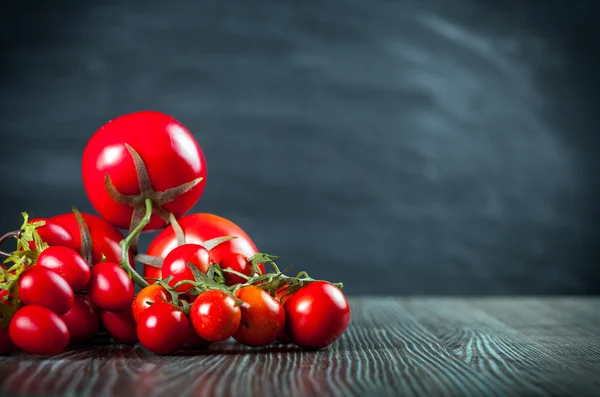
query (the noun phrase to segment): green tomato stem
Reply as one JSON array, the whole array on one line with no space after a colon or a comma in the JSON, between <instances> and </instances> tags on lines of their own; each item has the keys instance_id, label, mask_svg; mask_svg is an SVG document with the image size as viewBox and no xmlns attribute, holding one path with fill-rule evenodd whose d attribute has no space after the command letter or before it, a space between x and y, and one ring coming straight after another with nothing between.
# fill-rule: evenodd
<instances>
[{"instance_id":1,"label":"green tomato stem","mask_svg":"<svg viewBox=\"0 0 600 397\"><path fill-rule=\"evenodd\" d=\"M120 242L120 246L122 251L122 260L121 267L128 272L134 282L143 288L148 286L149 284L131 265L129 259L129 250L131 246L143 229L150 221L152 214L152 205L153 207L152 199L145 199L145 213L139 224L135 227L127 237Z\"/></svg>"}]
</instances>

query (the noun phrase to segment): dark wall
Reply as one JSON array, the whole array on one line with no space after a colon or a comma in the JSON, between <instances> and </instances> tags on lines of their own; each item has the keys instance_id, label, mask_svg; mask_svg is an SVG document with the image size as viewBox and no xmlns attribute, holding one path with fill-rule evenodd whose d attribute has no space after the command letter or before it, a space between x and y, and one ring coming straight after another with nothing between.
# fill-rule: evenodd
<instances>
[{"instance_id":1,"label":"dark wall","mask_svg":"<svg viewBox=\"0 0 600 397\"><path fill-rule=\"evenodd\" d=\"M140 109L156 109L173 115L192 130L204 150L208 164L207 190L194 210L217 213L235 221L249 233L262 251L282 255L282 264L308 270L314 277L344 281L349 294L475 294L600 293L596 227L598 220L598 61L595 56L594 2L536 1L344 1L167 2L152 0L138 3L121 1L87 2L19 2L1 16L2 63L0 107L2 231L18 227L22 209L34 216L48 216L68 211L71 204L92 212L81 183L79 163L86 141L106 120Z\"/></svg>"}]
</instances>

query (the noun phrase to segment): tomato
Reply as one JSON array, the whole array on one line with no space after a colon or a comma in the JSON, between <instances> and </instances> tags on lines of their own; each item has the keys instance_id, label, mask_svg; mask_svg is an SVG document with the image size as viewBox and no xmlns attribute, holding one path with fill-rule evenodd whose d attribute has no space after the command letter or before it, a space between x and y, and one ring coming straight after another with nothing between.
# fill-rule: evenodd
<instances>
[{"instance_id":1,"label":"tomato","mask_svg":"<svg viewBox=\"0 0 600 397\"><path fill-rule=\"evenodd\" d=\"M133 207L115 201L109 194L105 186L105 175L108 174L116 190L122 195L140 195L141 189L133 158L126 145L127 144L137 152L143 161L148 174L151 190L161 192L178 187L199 178L203 178L199 183L169 202L163 203L157 202L167 213L171 212L178 218L190 209L202 195L206 180L206 163L202 150L193 136L179 121L168 115L154 111L140 111L116 118L103 125L90 139L83 154L82 167L83 183L89 199L96 210L101 216L119 228L128 229L132 218ZM167 222L153 214L149 224L144 230L155 230L165 226Z\"/></svg>"},{"instance_id":2,"label":"tomato","mask_svg":"<svg viewBox=\"0 0 600 397\"><path fill-rule=\"evenodd\" d=\"M250 257L258 252L256 246L247 234L238 226L229 220L216 215L205 213L199 213L186 216L178 220L178 222L185 234L186 243L191 244L202 244L206 241L219 237L228 236L236 236L237 238L224 242L213 248L210 252L211 257L215 262L219 263L224 255L230 253L239 253L247 257ZM168 226L151 242L146 253L149 255L164 258L178 245L177 239L172 226ZM149 278L161 278L161 269L147 265L144 268L144 277Z\"/></svg>"},{"instance_id":3,"label":"tomato","mask_svg":"<svg viewBox=\"0 0 600 397\"><path fill-rule=\"evenodd\" d=\"M189 323L189 327L185 343L186 346L198 348L204 348L208 347L211 343L211 342L204 339L199 336L194 329L190 321Z\"/></svg>"},{"instance_id":4,"label":"tomato","mask_svg":"<svg viewBox=\"0 0 600 397\"><path fill-rule=\"evenodd\" d=\"M157 302L171 302L171 295L163 287L159 285L154 284L146 287L141 290L135 298L133 304L132 308L134 317L136 322L138 322L139 318L144 311L153 304Z\"/></svg>"},{"instance_id":5,"label":"tomato","mask_svg":"<svg viewBox=\"0 0 600 397\"><path fill-rule=\"evenodd\" d=\"M70 248L61 246L54 246L46 249L40 253L36 262L36 266L42 266L54 271L63 277L74 291L82 290L87 284L90 278L90 265L74 250Z\"/></svg>"},{"instance_id":6,"label":"tomato","mask_svg":"<svg viewBox=\"0 0 600 397\"><path fill-rule=\"evenodd\" d=\"M99 263L104 255L107 261L117 263L121 263L121 249L119 245L120 241L124 238L122 233L116 228L105 220L97 216L81 213L89 230L92 241L92 263ZM46 219L40 218L31 220L30 223L41 220L46 221L45 225L38 228L37 230L44 242L51 246L63 246L71 248L82 255L82 246L81 233L76 219L74 213L67 213ZM133 260L131 254L129 259Z\"/></svg>"},{"instance_id":7,"label":"tomato","mask_svg":"<svg viewBox=\"0 0 600 397\"><path fill-rule=\"evenodd\" d=\"M16 312L11 320L9 327L9 331L10 337L16 346L28 353L35 354L51 355L60 353L64 350L68 343L69 339L69 331L64 321L55 313L47 308L35 305L31 305L22 307Z\"/></svg>"},{"instance_id":8,"label":"tomato","mask_svg":"<svg viewBox=\"0 0 600 397\"><path fill-rule=\"evenodd\" d=\"M109 262L102 262L92 267L90 280L88 286L88 294L96 306L100 309L106 311L120 311L129 308L132 304L134 297L134 286L126 271L122 269L119 265Z\"/></svg>"},{"instance_id":9,"label":"tomato","mask_svg":"<svg viewBox=\"0 0 600 397\"><path fill-rule=\"evenodd\" d=\"M168 284L172 287L179 282L185 280L195 280L192 271L187 264L190 263L203 273L207 273L209 267L213 262L209 253L203 246L195 244L185 244L172 250L166 257L163 263L162 272L162 278L163 280L173 275L173 279ZM175 290L178 292L184 292L190 290L193 286L186 284L180 286Z\"/></svg>"},{"instance_id":10,"label":"tomato","mask_svg":"<svg viewBox=\"0 0 600 397\"><path fill-rule=\"evenodd\" d=\"M284 306L286 317L285 333L295 345L309 349L318 349L330 345L340 337L346 329L350 320L350 309L347 301L341 290L327 282L313 282L298 290L285 302Z\"/></svg>"},{"instance_id":11,"label":"tomato","mask_svg":"<svg viewBox=\"0 0 600 397\"><path fill-rule=\"evenodd\" d=\"M246 256L238 253L227 253L223 255L219 264L222 269L226 269L233 270L248 276L252 276L252 266L248 261ZM232 286L230 285L245 283L246 281L242 277L232 274L224 272L225 281L227 285Z\"/></svg>"},{"instance_id":12,"label":"tomato","mask_svg":"<svg viewBox=\"0 0 600 397\"><path fill-rule=\"evenodd\" d=\"M47 268L34 266L25 270L20 276L18 287L19 298L23 304L30 305L38 305L49 309L60 315L68 312L73 307L74 301L74 295L73 291L65 279L58 274Z\"/></svg>"},{"instance_id":13,"label":"tomato","mask_svg":"<svg viewBox=\"0 0 600 397\"><path fill-rule=\"evenodd\" d=\"M9 329L7 328L0 328L0 355L4 355L9 353L13 351L15 347L11 339L10 340Z\"/></svg>"},{"instance_id":14,"label":"tomato","mask_svg":"<svg viewBox=\"0 0 600 397\"><path fill-rule=\"evenodd\" d=\"M249 305L241 308L241 324L233 336L238 342L248 346L258 347L267 345L274 341L279 333L283 330L285 323L285 313L283 308L280 303L267 292L255 286L247 286L239 289L236 293L236 297Z\"/></svg>"},{"instance_id":15,"label":"tomato","mask_svg":"<svg viewBox=\"0 0 600 397\"><path fill-rule=\"evenodd\" d=\"M204 339L211 342L218 342L226 340L234 334L239 326L241 318L241 312L234 299L223 291L215 290L208 290L199 295L190 308L190 318L194 329L199 336Z\"/></svg>"},{"instance_id":16,"label":"tomato","mask_svg":"<svg viewBox=\"0 0 600 397\"><path fill-rule=\"evenodd\" d=\"M138 340L136 329L136 323L131 308L119 312L101 311L100 316L102 325L109 335L119 342L126 344L135 344Z\"/></svg>"},{"instance_id":17,"label":"tomato","mask_svg":"<svg viewBox=\"0 0 600 397\"><path fill-rule=\"evenodd\" d=\"M93 339L99 331L99 315L91 299L86 295L75 295L75 298L73 308L68 312L62 315L61 318L65 323L69 331L71 342L80 342Z\"/></svg>"},{"instance_id":18,"label":"tomato","mask_svg":"<svg viewBox=\"0 0 600 397\"><path fill-rule=\"evenodd\" d=\"M168 303L155 303L142 313L137 324L137 332L140 343L149 350L157 354L167 354L175 351L183 347L188 335L189 327L189 322L185 314L179 309Z\"/></svg>"}]
</instances>

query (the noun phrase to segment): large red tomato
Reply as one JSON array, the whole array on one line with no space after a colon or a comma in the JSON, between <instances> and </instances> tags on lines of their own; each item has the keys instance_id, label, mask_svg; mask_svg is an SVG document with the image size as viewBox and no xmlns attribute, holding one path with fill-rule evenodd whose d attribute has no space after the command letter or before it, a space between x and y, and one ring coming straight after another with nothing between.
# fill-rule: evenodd
<instances>
[{"instance_id":1,"label":"large red tomato","mask_svg":"<svg viewBox=\"0 0 600 397\"><path fill-rule=\"evenodd\" d=\"M218 245L210 251L211 258L216 262L220 262L223 256L230 253L237 253L250 257L258 252L257 248L249 236L238 226L229 220L216 215L205 213L187 215L177 221L184 233L187 244L202 244L206 241L214 238L226 236L236 236L237 238L224 242ZM147 251L148 255L164 258L175 248L178 246L177 238L172 226L169 226L158 235L151 243ZM146 265L144 267L144 277L151 278L161 278L161 269Z\"/></svg>"},{"instance_id":2,"label":"large red tomato","mask_svg":"<svg viewBox=\"0 0 600 397\"><path fill-rule=\"evenodd\" d=\"M119 245L120 241L124 238L121 232L105 220L99 217L89 214L84 213L82 216L86 223L90 233L92 242L92 250L93 264L100 262L103 254L107 261L121 263L121 249ZM30 223L42 220L47 223L43 226L39 227L37 230L42 240L50 246L63 246L71 248L83 255L82 248L81 232L75 216L72 212L45 219L32 219Z\"/></svg>"},{"instance_id":3,"label":"large red tomato","mask_svg":"<svg viewBox=\"0 0 600 397\"><path fill-rule=\"evenodd\" d=\"M82 164L82 173L85 190L92 204L100 215L119 228L128 229L132 219L133 207L123 201L125 196L138 196L137 204L143 206L143 198L152 198L155 206L160 207L165 211L163 215L171 212L178 218L193 207L203 193L206 179L206 162L201 148L190 132L179 121L168 115L154 111L141 111L121 116L110 121L100 128L90 139L85 149ZM157 230L167 224L155 213L144 230ZM197 182L185 188L178 195L169 198L151 193L164 192L193 182ZM110 194L105 186L105 177L108 173L112 184L122 197L118 203ZM136 167L134 160L137 153L147 171L147 181L140 180L140 166ZM141 185L145 185L143 191Z\"/></svg>"}]
</instances>

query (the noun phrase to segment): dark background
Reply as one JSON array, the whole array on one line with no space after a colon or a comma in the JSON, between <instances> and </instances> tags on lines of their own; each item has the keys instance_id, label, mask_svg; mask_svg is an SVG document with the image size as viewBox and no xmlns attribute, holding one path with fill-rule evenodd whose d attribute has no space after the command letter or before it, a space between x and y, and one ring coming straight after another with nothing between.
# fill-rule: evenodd
<instances>
[{"instance_id":1,"label":"dark background","mask_svg":"<svg viewBox=\"0 0 600 397\"><path fill-rule=\"evenodd\" d=\"M281 263L308 270L314 277L344 281L348 294L600 294L597 227L598 221L599 120L596 8L594 1L251 1L149 1L57 2L10 2L0 13L2 60L0 108L2 231L18 227L22 209L37 217L67 212L72 204L84 211L93 211L81 184L80 159L87 140L106 120L141 109L156 109L175 116L195 134L206 155L208 166L207 190L194 210L222 215L244 227L262 251L282 255Z\"/></svg>"}]
</instances>

